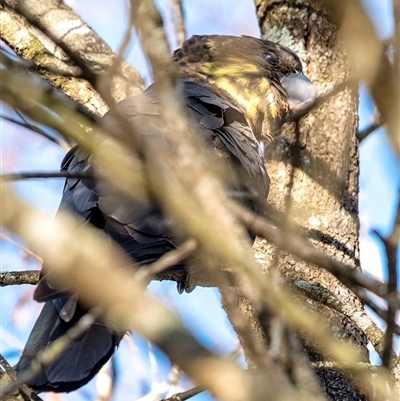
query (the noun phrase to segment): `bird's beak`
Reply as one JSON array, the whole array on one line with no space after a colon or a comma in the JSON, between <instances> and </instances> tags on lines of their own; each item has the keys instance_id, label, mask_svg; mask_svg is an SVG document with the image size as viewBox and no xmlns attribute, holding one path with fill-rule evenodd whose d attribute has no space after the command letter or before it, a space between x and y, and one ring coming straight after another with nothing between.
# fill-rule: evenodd
<instances>
[{"instance_id":1,"label":"bird's beak","mask_svg":"<svg viewBox=\"0 0 400 401\"><path fill-rule=\"evenodd\" d=\"M293 113L306 108L312 105L315 99L316 95L315 88L313 84L306 76L301 73L292 73L282 78L281 83L286 92L288 103L290 108L290 112Z\"/></svg>"}]
</instances>

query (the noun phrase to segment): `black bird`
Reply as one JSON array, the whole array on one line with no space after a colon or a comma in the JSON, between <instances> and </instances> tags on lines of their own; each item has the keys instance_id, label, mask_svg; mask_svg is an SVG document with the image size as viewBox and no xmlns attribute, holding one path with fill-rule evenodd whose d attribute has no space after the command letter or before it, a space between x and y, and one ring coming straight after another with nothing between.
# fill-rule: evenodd
<instances>
[{"instance_id":1,"label":"black bird","mask_svg":"<svg viewBox=\"0 0 400 401\"><path fill-rule=\"evenodd\" d=\"M312 103L315 97L315 91L311 81L302 74L302 65L297 55L287 48L272 42L255 38L211 35L213 36L195 36L185 42L182 47L174 52L173 59L182 83L184 100L190 116L196 125L198 133L215 154L215 158L224 161L229 167L230 174L225 177L227 188L255 193L264 198L268 195L269 181L259 146L259 140L272 140L282 122L295 111ZM92 224L115 241L141 266L152 263L171 250L175 249L181 240L175 233L169 220L154 200L145 204L122 195L109 185L99 180L68 178L65 183L60 209L67 210L78 216L84 224ZM57 361L43 368L41 374L29 384L36 391L68 392L77 389L92 379L113 353L122 336L109 330L100 320L65 351ZM32 360L40 349L44 348L69 330L86 311L79 303L76 296L60 293L50 287L43 268L42 278L35 292L34 298L45 305L35 324L17 367L18 373L29 369ZM142 136L162 137L164 130L153 85L137 96L123 100L117 107L139 129ZM61 169L73 173L96 172L89 155L77 146L68 152L62 163ZM188 262L171 267L171 271L181 273L180 290L192 290L186 279ZM256 209L250 202L247 206Z\"/></svg>"}]
</instances>

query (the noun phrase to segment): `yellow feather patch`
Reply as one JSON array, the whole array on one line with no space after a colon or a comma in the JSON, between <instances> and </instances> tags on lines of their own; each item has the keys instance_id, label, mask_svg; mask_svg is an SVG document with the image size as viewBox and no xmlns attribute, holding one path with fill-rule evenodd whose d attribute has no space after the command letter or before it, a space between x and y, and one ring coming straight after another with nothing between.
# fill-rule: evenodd
<instances>
[{"instance_id":1,"label":"yellow feather patch","mask_svg":"<svg viewBox=\"0 0 400 401\"><path fill-rule=\"evenodd\" d=\"M238 60L232 59L225 63L221 66L219 66L215 63L208 62L201 65L201 70L205 73L211 76L242 76L247 73L254 74L261 73L257 65L250 63L246 63L242 60L236 59Z\"/></svg>"},{"instance_id":2,"label":"yellow feather patch","mask_svg":"<svg viewBox=\"0 0 400 401\"><path fill-rule=\"evenodd\" d=\"M229 95L234 102L243 112L247 121L252 128L254 132L257 132L265 137L270 138L274 124L272 121L280 117L282 106L281 101L277 95L274 85L266 78L261 78L256 81L249 80L242 77L235 80L227 77L219 76L209 82L214 85Z\"/></svg>"}]
</instances>

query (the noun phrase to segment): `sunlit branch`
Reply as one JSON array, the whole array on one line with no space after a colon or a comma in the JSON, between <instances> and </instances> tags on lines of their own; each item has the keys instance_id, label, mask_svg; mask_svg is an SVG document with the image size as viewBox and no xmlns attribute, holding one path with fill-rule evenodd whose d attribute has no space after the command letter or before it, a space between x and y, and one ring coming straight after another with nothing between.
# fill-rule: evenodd
<instances>
[{"instance_id":1,"label":"sunlit branch","mask_svg":"<svg viewBox=\"0 0 400 401\"><path fill-rule=\"evenodd\" d=\"M29 270L25 271L16 271L0 272L0 287L10 286L11 285L23 285L21 284L37 285L39 278L40 272L37 270Z\"/></svg>"},{"instance_id":2,"label":"sunlit branch","mask_svg":"<svg viewBox=\"0 0 400 401\"><path fill-rule=\"evenodd\" d=\"M199 394L205 390L201 386L197 386L181 393L177 393L168 398L160 400L163 401L185 401Z\"/></svg>"},{"instance_id":3,"label":"sunlit branch","mask_svg":"<svg viewBox=\"0 0 400 401\"><path fill-rule=\"evenodd\" d=\"M183 7L182 0L170 0L170 3L172 18L174 24L176 41L177 43L177 47L180 47L186 38L186 30L184 16L184 11Z\"/></svg>"}]
</instances>

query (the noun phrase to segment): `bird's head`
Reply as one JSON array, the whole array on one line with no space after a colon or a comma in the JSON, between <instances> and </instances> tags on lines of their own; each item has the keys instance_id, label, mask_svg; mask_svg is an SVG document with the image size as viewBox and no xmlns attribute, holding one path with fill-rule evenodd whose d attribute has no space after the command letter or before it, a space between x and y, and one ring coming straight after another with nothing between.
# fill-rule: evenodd
<instances>
[{"instance_id":1,"label":"bird's head","mask_svg":"<svg viewBox=\"0 0 400 401\"><path fill-rule=\"evenodd\" d=\"M315 100L315 89L312 83L302 72L301 62L297 55L289 49L273 42L246 36L240 37L216 35L205 36L194 36L183 43L182 47L174 52L174 60L178 66L179 74L186 80L192 80L209 87L220 95L224 96L241 109L245 117L258 139L271 140L284 119L296 111L310 105Z\"/></svg>"}]
</instances>

